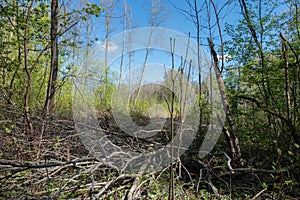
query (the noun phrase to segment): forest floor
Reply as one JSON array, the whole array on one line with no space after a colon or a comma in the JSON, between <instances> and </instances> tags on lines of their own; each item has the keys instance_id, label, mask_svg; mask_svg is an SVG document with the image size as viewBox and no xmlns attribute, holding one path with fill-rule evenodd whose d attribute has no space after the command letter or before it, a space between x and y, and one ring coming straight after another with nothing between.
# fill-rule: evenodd
<instances>
[{"instance_id":1,"label":"forest floor","mask_svg":"<svg viewBox=\"0 0 300 200\"><path fill-rule=\"evenodd\" d=\"M5 112L1 112L0 135L1 144L0 149L0 199L111 199L168 199L170 180L170 166L152 171L128 172L124 173L105 164L97 159L87 150L75 128L74 121L68 118L62 118L54 115L50 116L46 124L46 130L41 140L40 130L36 127L41 127L42 118L37 116L32 117L35 133L34 135L28 135L21 111L6 108ZM211 154L204 159L193 157L182 156L173 166L174 172L174 199L298 199L290 196L292 188L286 187L276 188L274 183L281 179L277 177L286 176L286 172L278 172L271 169L254 169L247 167L232 169L226 153L222 152ZM99 121L101 128L111 135L118 135L117 143L121 145L129 141L136 144L135 147L147 148L148 143L144 140L137 140L133 137L126 135L112 123L113 119L108 112L101 114ZM158 139L163 141L162 134Z\"/></svg>"}]
</instances>

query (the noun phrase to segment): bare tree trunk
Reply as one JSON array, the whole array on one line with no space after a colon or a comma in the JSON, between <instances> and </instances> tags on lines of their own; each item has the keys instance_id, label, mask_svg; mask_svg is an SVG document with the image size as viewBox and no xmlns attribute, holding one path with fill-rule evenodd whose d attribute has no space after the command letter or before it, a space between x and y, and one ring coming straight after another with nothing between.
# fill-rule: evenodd
<instances>
[{"instance_id":1,"label":"bare tree trunk","mask_svg":"<svg viewBox=\"0 0 300 200\"><path fill-rule=\"evenodd\" d=\"M42 125L39 138L38 149L40 150L40 148L44 133L46 129L46 122L48 119L49 113L54 105L55 95L56 86L58 71L58 0L52 0L51 3L51 31L50 29L51 56L50 71L48 84L47 89L47 94L44 107L43 114ZM37 152L37 158L39 158L40 151Z\"/></svg>"},{"instance_id":2,"label":"bare tree trunk","mask_svg":"<svg viewBox=\"0 0 300 200\"><path fill-rule=\"evenodd\" d=\"M213 57L214 65L214 69L216 73L216 76L220 91L221 96L225 111L226 115L226 119L230 127L230 133L226 126L223 130L227 139L228 140L232 155L232 159L235 165L240 165L242 164L242 156L238 138L236 134L236 129L234 121L231 113L230 108L228 101L227 96L225 92L225 87L221 72L218 65L218 60L216 51L215 51L213 43L211 39L208 39L209 46Z\"/></svg>"},{"instance_id":3,"label":"bare tree trunk","mask_svg":"<svg viewBox=\"0 0 300 200\"><path fill-rule=\"evenodd\" d=\"M58 11L58 0L52 0L51 3L51 30L50 34L51 40L51 60L50 73L47 91L46 102L45 100L44 111L45 115L48 115L49 112L52 108L54 104L55 96L56 85L58 72Z\"/></svg>"},{"instance_id":4,"label":"bare tree trunk","mask_svg":"<svg viewBox=\"0 0 300 200\"><path fill-rule=\"evenodd\" d=\"M130 76L131 70L131 66L133 59L133 52L131 51L132 49L132 34L133 33L129 32L129 40L128 38L129 46L129 53L128 58L129 56L128 70L129 74L128 87L127 106L128 109L130 105L131 89L131 74ZM130 6L128 9L128 19L127 24L128 22L128 27L131 28L131 26L132 12Z\"/></svg>"},{"instance_id":5,"label":"bare tree trunk","mask_svg":"<svg viewBox=\"0 0 300 200\"><path fill-rule=\"evenodd\" d=\"M26 122L31 136L33 136L34 130L31 119L31 116L29 106L29 100L31 89L31 74L29 69L28 60L28 54L27 43L28 31L30 12L31 9L34 1L31 1L31 2L27 9L27 14L25 24L24 36L23 40L24 56L24 62L25 70L27 78L26 85L26 90L24 98L24 102L25 116Z\"/></svg>"},{"instance_id":6,"label":"bare tree trunk","mask_svg":"<svg viewBox=\"0 0 300 200\"><path fill-rule=\"evenodd\" d=\"M193 9L195 17L195 23L197 31L197 63L199 72L198 76L199 86L199 100L198 105L200 109L199 110L200 114L199 112L200 119L199 120L199 124L202 125L203 118L202 105L201 99L202 93L202 79L201 74L202 74L201 70L200 59L200 24L198 12L197 0L194 0L194 7Z\"/></svg>"},{"instance_id":7,"label":"bare tree trunk","mask_svg":"<svg viewBox=\"0 0 300 200\"><path fill-rule=\"evenodd\" d=\"M126 28L127 22L127 9L126 0L124 0L123 3L124 8L123 25L123 37L122 52L120 65L119 78L118 89L117 100L119 100L121 87L121 83L123 70L124 54L125 46L125 34L124 32L126 31L127 27Z\"/></svg>"},{"instance_id":8,"label":"bare tree trunk","mask_svg":"<svg viewBox=\"0 0 300 200\"><path fill-rule=\"evenodd\" d=\"M217 23L218 30L221 46L221 66L220 71L222 72L224 68L224 45L222 33L220 22L219 13L217 9L216 4L215 5L214 0L210 0L211 3L213 7L216 19L216 23Z\"/></svg>"},{"instance_id":9,"label":"bare tree trunk","mask_svg":"<svg viewBox=\"0 0 300 200\"><path fill-rule=\"evenodd\" d=\"M176 77L174 77L174 56L175 38L172 42L172 38L170 38L170 48L172 63L171 77L172 85L172 86L171 107L169 108L171 124L171 142L172 140L171 147L171 157L170 174L169 193L168 200L174 200L174 172L173 165L174 151L173 153L174 147L174 143L173 145L174 137L174 111L175 89L175 81ZM176 75L177 77L177 74Z\"/></svg>"},{"instance_id":10,"label":"bare tree trunk","mask_svg":"<svg viewBox=\"0 0 300 200\"><path fill-rule=\"evenodd\" d=\"M285 87L286 105L286 111L287 115L286 118L286 122L291 132L291 134L295 142L299 144L300 141L300 137L297 133L297 131L295 125L293 124L290 111L291 111L291 105L290 94L290 90L289 71L289 66L287 54L287 44L286 46L287 41L281 33L280 32L280 36L282 43L282 53L284 61L285 75Z\"/></svg>"},{"instance_id":11,"label":"bare tree trunk","mask_svg":"<svg viewBox=\"0 0 300 200\"><path fill-rule=\"evenodd\" d=\"M117 2L115 1L117 0L102 0L100 1L104 9L105 15L105 46L104 65L104 92L103 99L108 93L108 88L109 80L108 82L109 76L108 56L109 46L109 38L111 31L112 27L111 26L112 17L114 14L115 7Z\"/></svg>"},{"instance_id":12,"label":"bare tree trunk","mask_svg":"<svg viewBox=\"0 0 300 200\"><path fill-rule=\"evenodd\" d=\"M105 75L104 79L105 77L104 83L105 81L105 94L107 94L108 86L108 73L109 69L108 64L108 51L109 43L108 39L109 35L109 27L111 18L110 14L106 14L105 21L106 30L105 33L105 41L106 39L105 46L105 60L104 64L105 69L104 71Z\"/></svg>"},{"instance_id":13,"label":"bare tree trunk","mask_svg":"<svg viewBox=\"0 0 300 200\"><path fill-rule=\"evenodd\" d=\"M150 49L151 40L153 32L154 31L152 27L151 30L149 37L147 48L145 56L142 70L141 75L141 79L140 77L139 82L137 92L134 103L134 107L135 109L139 96L141 91L142 83L144 75L144 74L147 64L148 57Z\"/></svg>"},{"instance_id":14,"label":"bare tree trunk","mask_svg":"<svg viewBox=\"0 0 300 200\"><path fill-rule=\"evenodd\" d=\"M18 42L18 61L17 66L10 81L8 96L8 100L7 98L9 104L13 104L12 98L14 93L13 90L14 82L19 70L21 62L22 48L20 43ZM17 41L21 41L20 40L19 24L19 20L16 20L16 24L15 28L17 29ZM19 14L19 5L18 1L14 1L14 2L16 9L16 16L20 15Z\"/></svg>"},{"instance_id":15,"label":"bare tree trunk","mask_svg":"<svg viewBox=\"0 0 300 200\"><path fill-rule=\"evenodd\" d=\"M282 43L282 53L284 61L285 75L285 90L286 102L286 106L287 118L290 119L290 96L289 91L290 91L289 74L289 65L287 56L287 52L286 41L282 34L280 32L280 36Z\"/></svg>"},{"instance_id":16,"label":"bare tree trunk","mask_svg":"<svg viewBox=\"0 0 300 200\"><path fill-rule=\"evenodd\" d=\"M136 106L139 95L141 91L141 89L143 78L147 63L148 57L150 50L150 46L152 37L155 27L159 27L163 20L167 18L168 14L168 12L164 6L164 4L159 0L151 0L151 8L150 12L151 26L152 27L151 30L149 37L144 61L142 70L141 77L139 81L138 88L134 103L134 107Z\"/></svg>"},{"instance_id":17,"label":"bare tree trunk","mask_svg":"<svg viewBox=\"0 0 300 200\"><path fill-rule=\"evenodd\" d=\"M86 27L86 34L82 37L85 37L87 42L86 49L86 55L84 55L88 58L89 58L90 54L90 46L89 44L90 40L91 24L91 20L90 16L87 16ZM84 68L84 74L86 75L88 71L89 64L89 60L90 59L85 59ZM85 76L84 79L84 90L86 89L87 81L87 76ZM88 3L84 0L81 2L84 4ZM74 43L75 45L76 37L76 33L74 39L75 40Z\"/></svg>"}]
</instances>

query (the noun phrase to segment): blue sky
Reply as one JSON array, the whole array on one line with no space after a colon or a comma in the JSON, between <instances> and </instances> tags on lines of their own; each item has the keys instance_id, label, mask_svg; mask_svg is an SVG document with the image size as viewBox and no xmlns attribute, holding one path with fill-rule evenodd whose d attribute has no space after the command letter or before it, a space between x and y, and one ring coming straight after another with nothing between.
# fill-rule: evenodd
<instances>
[{"instance_id":1,"label":"blue sky","mask_svg":"<svg viewBox=\"0 0 300 200\"><path fill-rule=\"evenodd\" d=\"M182 15L172 4L172 3L181 9L185 10L189 10L188 5L185 0L160 0L165 5L167 9L169 14L167 18L162 22L160 26L180 32L186 35L190 33L192 38L196 36L196 31L195 24L189 20L186 16ZM147 10L151 8L151 0L126 0L127 5L132 9L132 22L136 28L149 27L150 25L149 19L150 17ZM111 24L112 29L111 36L113 36L123 31L123 0L117 0L118 3L116 5ZM233 3L224 9L223 9L220 17L222 20L222 27L224 27L224 23L227 22L231 24L235 24L240 16L240 9L237 3ZM168 52L161 52L151 51L151 52L147 61L147 64L156 64L162 66L165 64L170 68L170 63L164 63L159 61L166 60L170 61L170 57L168 56ZM94 19L95 25L96 34L100 41L104 40L105 34L104 17L104 12L100 18ZM135 53L133 60L132 67L139 67L143 65L145 52L140 51ZM201 19L200 23L203 27L207 25L207 17L202 15L207 12L203 12L201 15ZM111 68L118 73L119 67L119 60L113 62ZM215 3L218 10L222 7L226 1L220 0L216 0ZM205 39L206 44L206 39L209 35L208 31L201 31L201 37ZM162 78L158 74L153 72L150 76L154 77L154 81ZM124 72L126 72L126 66L128 66L128 61L124 61ZM216 34L217 32L216 25L213 29L213 33ZM212 16L211 22L214 24L215 20ZM174 65L177 70L179 62ZM213 12L212 7L211 10L213 17ZM202 0L197 2L203 2Z\"/></svg>"},{"instance_id":2,"label":"blue sky","mask_svg":"<svg viewBox=\"0 0 300 200\"><path fill-rule=\"evenodd\" d=\"M189 10L188 5L185 0L160 0L165 5L169 12L168 17L162 22L161 26L178 31L184 33L188 34L190 32L192 37L196 35L195 30L195 25L190 21L175 8L172 3L181 9L185 10ZM147 12L147 8L151 7L151 0L126 0L127 5L132 9L132 20L133 24L137 27L150 27L149 16ZM220 14L222 28L226 22L232 24L236 24L238 19L241 18L239 6L237 2L233 1L233 3L225 7ZM112 27L113 27L113 35L122 31L122 26L123 0L117 0L114 16ZM218 10L222 7L226 1L222 0L214 0ZM200 21L201 25L207 25L206 16L201 16L202 20ZM103 38L104 32L101 32L100 38ZM99 29L104 30L104 26L100 26ZM213 24L215 21L214 17L211 20ZM203 35L204 39L209 35ZM203 1L198 1L201 5ZM216 26L214 30L216 34ZM212 14L213 15L213 10L211 10Z\"/></svg>"},{"instance_id":3,"label":"blue sky","mask_svg":"<svg viewBox=\"0 0 300 200\"><path fill-rule=\"evenodd\" d=\"M186 0L160 0L166 7L169 13L168 17L163 22L160 26L180 32L186 35L191 32L191 37L195 39L196 33L195 23L192 22L172 5L172 3L182 10L189 10ZM126 0L127 5L132 9L132 22L136 28L149 27L150 25L149 15L147 11L151 5L151 0ZM231 4L224 7L219 15L222 29L224 29L225 22L233 25L238 25L238 20L242 18L241 11L237 0L233 0ZM123 31L123 0L115 0L118 2L116 5L111 24L112 30L109 36L113 36ZM104 12L99 18L94 18L93 21L95 37L98 37L100 41L103 41L105 37L105 29ZM163 65L167 63L158 62L165 59L168 52L157 54L157 52L151 52L151 53L146 64L154 63ZM144 56L143 52L136 52L133 61L132 66L141 66L144 61ZM204 11L200 15L200 25L207 26L208 18L204 7ZM207 29L202 28L200 37L202 39L201 43L207 43L205 38L209 37L209 33ZM215 36L214 41L217 46L219 44L218 37L218 31L217 26L213 26L212 29L213 36ZM222 7L227 0L214 0L218 11ZM214 10L210 7L211 17L211 24L215 24ZM118 70L118 62L114 61L113 67L117 73ZM223 39L228 39L228 38L223 31ZM205 1L198 0L200 5ZM125 60L124 67L125 70L127 64ZM207 46L204 45L203 48L207 49L208 52ZM177 68L177 63L175 68ZM99 1L97 1L98 5Z\"/></svg>"}]
</instances>

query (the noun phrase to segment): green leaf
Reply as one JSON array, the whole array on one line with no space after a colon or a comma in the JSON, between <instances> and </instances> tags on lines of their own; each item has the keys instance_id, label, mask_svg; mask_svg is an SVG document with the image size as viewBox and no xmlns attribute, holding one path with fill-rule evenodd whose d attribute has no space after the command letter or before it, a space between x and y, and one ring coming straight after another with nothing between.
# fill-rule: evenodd
<instances>
[{"instance_id":1,"label":"green leaf","mask_svg":"<svg viewBox=\"0 0 300 200\"><path fill-rule=\"evenodd\" d=\"M280 157L282 153L281 149L277 148L277 152Z\"/></svg>"},{"instance_id":2,"label":"green leaf","mask_svg":"<svg viewBox=\"0 0 300 200\"><path fill-rule=\"evenodd\" d=\"M6 127L5 126L5 131L8 135L9 134L11 133L11 129L10 129Z\"/></svg>"},{"instance_id":3,"label":"green leaf","mask_svg":"<svg viewBox=\"0 0 300 200\"><path fill-rule=\"evenodd\" d=\"M264 182L263 181L262 187L265 189L269 186Z\"/></svg>"}]
</instances>

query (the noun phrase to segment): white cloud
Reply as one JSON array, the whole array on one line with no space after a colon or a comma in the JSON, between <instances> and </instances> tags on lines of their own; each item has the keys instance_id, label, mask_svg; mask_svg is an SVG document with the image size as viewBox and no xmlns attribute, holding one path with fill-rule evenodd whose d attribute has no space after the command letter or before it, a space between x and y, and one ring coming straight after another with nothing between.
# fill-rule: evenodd
<instances>
[{"instance_id":1,"label":"white cloud","mask_svg":"<svg viewBox=\"0 0 300 200\"><path fill-rule=\"evenodd\" d=\"M118 49L118 46L115 44L109 41L108 42L108 52L113 52ZM104 43L101 43L101 47L104 51L106 47L106 42L102 42Z\"/></svg>"}]
</instances>

